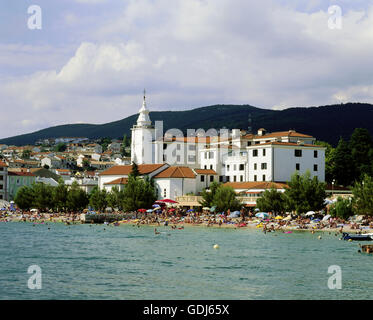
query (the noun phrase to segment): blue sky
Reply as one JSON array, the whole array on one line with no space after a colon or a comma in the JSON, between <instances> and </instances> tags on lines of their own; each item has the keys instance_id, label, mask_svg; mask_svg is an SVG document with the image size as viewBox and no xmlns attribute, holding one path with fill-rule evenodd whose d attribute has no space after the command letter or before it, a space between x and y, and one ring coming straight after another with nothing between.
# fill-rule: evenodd
<instances>
[{"instance_id":1,"label":"blue sky","mask_svg":"<svg viewBox=\"0 0 373 320\"><path fill-rule=\"evenodd\" d=\"M285 0L266 0L258 1L236 0L26 0L9 1L2 0L0 14L0 89L2 124L0 128L0 138L26 133L54 125L69 123L101 123L118 120L137 112L141 105L143 87L148 91L148 107L152 110L178 110L220 103L249 104L264 108L279 109L296 106L313 106L352 101L373 102L373 65L370 60L373 55L373 5L370 1L324 0L295 1ZM27 10L30 5L39 5L42 10L42 30L30 30L27 26L28 15ZM328 29L328 7L337 4L342 10L342 29Z\"/></svg>"}]
</instances>

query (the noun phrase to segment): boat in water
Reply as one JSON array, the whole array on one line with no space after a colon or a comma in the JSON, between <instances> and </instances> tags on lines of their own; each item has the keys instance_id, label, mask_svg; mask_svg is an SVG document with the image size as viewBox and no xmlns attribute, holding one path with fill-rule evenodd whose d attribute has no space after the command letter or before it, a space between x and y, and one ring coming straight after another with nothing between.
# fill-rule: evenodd
<instances>
[{"instance_id":1,"label":"boat in water","mask_svg":"<svg viewBox=\"0 0 373 320\"><path fill-rule=\"evenodd\" d=\"M372 241L373 239L373 233L367 234L357 234L347 233L343 233L342 235L342 239L345 240L349 240L364 241Z\"/></svg>"}]
</instances>

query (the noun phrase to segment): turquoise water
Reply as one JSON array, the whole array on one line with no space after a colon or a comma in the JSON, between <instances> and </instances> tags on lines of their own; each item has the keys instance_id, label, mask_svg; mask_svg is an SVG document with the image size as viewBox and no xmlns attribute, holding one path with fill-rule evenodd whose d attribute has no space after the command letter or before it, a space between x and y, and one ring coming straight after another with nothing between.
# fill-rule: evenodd
<instances>
[{"instance_id":1,"label":"turquoise water","mask_svg":"<svg viewBox=\"0 0 373 320\"><path fill-rule=\"evenodd\" d=\"M317 239L319 234L296 232L291 234L275 233L264 234L258 230L238 230L207 228L187 228L181 231L159 226L160 235L155 235L152 227L85 225L68 226L61 224L35 225L28 223L0 223L0 299L192 299L373 299L373 256L358 253L357 242L340 241L338 236L321 233L322 239ZM339 265L342 269L342 290L330 290L327 285L329 265ZM30 276L27 272L28 267L35 264L42 268L42 290L30 290L26 284ZM217 250L212 247L217 243L221 247Z\"/></svg>"}]
</instances>

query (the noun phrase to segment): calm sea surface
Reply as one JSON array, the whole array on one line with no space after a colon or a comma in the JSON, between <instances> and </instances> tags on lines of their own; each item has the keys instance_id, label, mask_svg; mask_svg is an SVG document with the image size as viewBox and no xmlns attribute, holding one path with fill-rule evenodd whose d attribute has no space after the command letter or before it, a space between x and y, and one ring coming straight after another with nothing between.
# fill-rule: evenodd
<instances>
[{"instance_id":1,"label":"calm sea surface","mask_svg":"<svg viewBox=\"0 0 373 320\"><path fill-rule=\"evenodd\" d=\"M167 227L159 227L160 235L155 235L152 227L133 227L129 225L117 227L100 225L79 225L67 226L62 224L34 225L30 223L1 223L0 224L0 299L192 299L373 299L373 256L358 253L358 243L342 241L335 234L321 233L313 235L309 233L295 232L291 234L275 233L264 234L258 230L237 230L206 228L187 228L183 230L172 230ZM39 265L42 271L42 290L30 290L27 285L30 275L26 272L30 265ZM332 265L339 265L342 270L342 290L330 290L327 285L329 276L328 267ZM219 249L213 249L213 244L219 244ZM323 239L316 238L321 234Z\"/></svg>"}]
</instances>

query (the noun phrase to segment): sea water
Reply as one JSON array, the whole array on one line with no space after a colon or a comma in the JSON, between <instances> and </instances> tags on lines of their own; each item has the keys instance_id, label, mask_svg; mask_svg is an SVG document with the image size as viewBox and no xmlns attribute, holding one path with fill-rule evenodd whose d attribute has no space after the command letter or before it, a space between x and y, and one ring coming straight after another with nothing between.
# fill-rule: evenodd
<instances>
[{"instance_id":1,"label":"sea water","mask_svg":"<svg viewBox=\"0 0 373 320\"><path fill-rule=\"evenodd\" d=\"M156 227L161 234L155 235L154 227L125 225L119 227L100 225L67 225L55 223L40 224L9 222L0 222L0 299L209 299L373 299L373 255L358 253L358 243L339 240L339 234L301 232L286 233L278 232L264 234L258 229L232 229L196 227L187 227L182 230L174 230L169 227ZM30 289L28 285L31 275L27 271L30 265L39 265L41 272L41 289ZM328 280L335 275L328 273L329 266L340 266L342 289L329 289ZM215 244L219 245L219 249L214 249Z\"/></svg>"}]
</instances>

